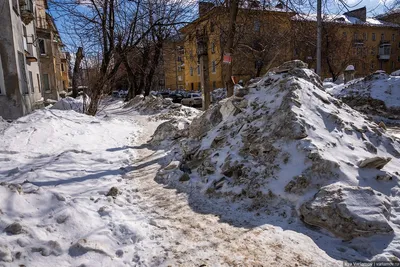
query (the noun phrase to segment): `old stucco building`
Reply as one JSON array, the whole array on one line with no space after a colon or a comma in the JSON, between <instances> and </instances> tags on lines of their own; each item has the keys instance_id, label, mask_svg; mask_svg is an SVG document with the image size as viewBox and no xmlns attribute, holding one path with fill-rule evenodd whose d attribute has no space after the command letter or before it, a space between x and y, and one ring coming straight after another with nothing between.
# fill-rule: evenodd
<instances>
[{"instance_id":1,"label":"old stucco building","mask_svg":"<svg viewBox=\"0 0 400 267\"><path fill-rule=\"evenodd\" d=\"M53 19L46 11L48 7L47 4L47 0L37 0L37 16L36 21L38 40L38 45L40 60L40 65L43 88L43 95L45 100L49 99L56 100L60 100L60 93L64 93L69 86L69 77L68 73L69 63L69 54L61 51L64 46L55 23L54 23Z\"/></svg>"},{"instance_id":2,"label":"old stucco building","mask_svg":"<svg viewBox=\"0 0 400 267\"><path fill-rule=\"evenodd\" d=\"M0 18L0 25L2 25L2 32L0 35L0 116L6 119L15 119L26 114L43 105L43 101L41 91L41 85L36 38L36 31L34 26L35 10L36 5L35 0L6 0L0 2L0 9L2 12Z\"/></svg>"},{"instance_id":3,"label":"old stucco building","mask_svg":"<svg viewBox=\"0 0 400 267\"><path fill-rule=\"evenodd\" d=\"M181 31L183 38L183 48L182 55L166 62L165 71L169 73L166 77L166 84L170 85L172 89L181 89L183 80L185 90L196 91L201 88L200 62L198 56L198 46L200 38L206 46L208 80L210 89L225 87L226 75L228 66L232 66L234 79L246 81L254 77L262 75L269 69L279 65L288 60L299 59L308 63L310 68L316 68L316 16L312 14L297 14L281 5L275 7L265 6L244 7L239 10L236 26L235 52L231 56L231 64L224 64L223 56L227 52L225 48L229 13L223 7L200 1L199 6L199 18L185 26ZM383 70L389 73L400 68L400 11L390 13L373 18L368 18L366 8L361 8L343 14L333 15L324 15L323 30L322 77L337 79L348 65L355 65L357 77L365 76L374 71ZM184 72L183 78L174 74Z\"/></svg>"}]
</instances>

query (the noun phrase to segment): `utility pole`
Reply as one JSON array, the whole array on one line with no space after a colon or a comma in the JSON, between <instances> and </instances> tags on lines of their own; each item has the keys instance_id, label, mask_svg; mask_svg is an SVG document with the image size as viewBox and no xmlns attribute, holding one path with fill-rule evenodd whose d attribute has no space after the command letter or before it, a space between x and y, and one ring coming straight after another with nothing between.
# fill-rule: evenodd
<instances>
[{"instance_id":1,"label":"utility pole","mask_svg":"<svg viewBox=\"0 0 400 267\"><path fill-rule=\"evenodd\" d=\"M316 59L317 57L316 73L319 75L321 75L321 57L322 37L322 0L317 0L317 52Z\"/></svg>"}]
</instances>

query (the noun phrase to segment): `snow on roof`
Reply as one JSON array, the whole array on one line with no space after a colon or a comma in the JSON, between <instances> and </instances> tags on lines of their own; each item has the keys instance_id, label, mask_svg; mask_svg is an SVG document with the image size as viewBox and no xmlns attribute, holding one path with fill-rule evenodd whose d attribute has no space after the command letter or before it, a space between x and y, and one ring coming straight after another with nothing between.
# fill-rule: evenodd
<instances>
[{"instance_id":1,"label":"snow on roof","mask_svg":"<svg viewBox=\"0 0 400 267\"><path fill-rule=\"evenodd\" d=\"M370 26L383 27L400 27L400 25L380 20L376 18L367 18L365 22L355 17L353 17L345 15L341 15L323 14L322 19L327 22L333 22L347 24L353 24ZM298 14L294 16L293 15L292 20L315 21L317 20L317 14Z\"/></svg>"}]
</instances>

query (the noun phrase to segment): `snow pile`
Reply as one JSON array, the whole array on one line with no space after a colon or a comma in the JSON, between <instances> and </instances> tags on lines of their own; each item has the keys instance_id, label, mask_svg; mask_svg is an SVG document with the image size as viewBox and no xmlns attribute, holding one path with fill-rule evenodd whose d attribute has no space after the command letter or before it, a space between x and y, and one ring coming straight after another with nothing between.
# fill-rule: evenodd
<instances>
[{"instance_id":1,"label":"snow pile","mask_svg":"<svg viewBox=\"0 0 400 267\"><path fill-rule=\"evenodd\" d=\"M85 97L85 100L83 96L80 96L76 98L69 97L63 98L56 102L51 108L51 109L64 110L73 110L80 113L83 113L90 103L88 96Z\"/></svg>"},{"instance_id":2,"label":"snow pile","mask_svg":"<svg viewBox=\"0 0 400 267\"><path fill-rule=\"evenodd\" d=\"M327 90L337 97L342 99L346 103L355 109L368 115L375 117L376 121L385 120L400 120L400 77L396 76L391 76L381 71L379 71L364 78L354 80L349 83L340 85Z\"/></svg>"},{"instance_id":3,"label":"snow pile","mask_svg":"<svg viewBox=\"0 0 400 267\"><path fill-rule=\"evenodd\" d=\"M138 211L132 212L126 208L126 200L132 193L124 191L125 187L119 181L134 154L126 144L137 136L139 127L133 121L111 116L101 119L74 112L50 109L36 111L13 122L0 136L0 266L3 261L14 266L55 266L59 263L63 266L122 266L124 261L132 262L134 255L138 249L134 248L147 233L147 229L141 226L140 218L132 220ZM119 187L119 194L124 196L115 200L108 191L115 186ZM131 251L124 254L122 248ZM124 220L125 216L129 216L129 220Z\"/></svg>"},{"instance_id":4,"label":"snow pile","mask_svg":"<svg viewBox=\"0 0 400 267\"><path fill-rule=\"evenodd\" d=\"M391 76L400 76L400 70L397 70L393 72L392 71Z\"/></svg>"},{"instance_id":5,"label":"snow pile","mask_svg":"<svg viewBox=\"0 0 400 267\"><path fill-rule=\"evenodd\" d=\"M220 88L213 90L211 93L212 103L216 103L227 97L227 92L225 88Z\"/></svg>"},{"instance_id":6,"label":"snow pile","mask_svg":"<svg viewBox=\"0 0 400 267\"><path fill-rule=\"evenodd\" d=\"M368 121L365 116L347 106L324 91L320 78L301 61L293 61L286 63L268 74L258 82L237 90L235 96L221 101L193 120L188 133L171 152L171 164L158 172L157 181L176 187L191 194L195 189L210 196L225 197L239 202L248 209L260 209L270 214L277 214L289 219L291 223L302 217L305 222L319 226L344 239L350 239L356 236L370 236L376 233L393 233L400 222L399 189L397 183L400 175L398 171L400 151L400 144L376 124ZM332 195L336 204L330 204L329 199L316 195L317 192L330 191L337 189ZM337 225L360 230L355 234L338 234ZM327 222L331 214L337 214L336 224ZM309 207L320 206L319 213L307 212ZM368 205L377 206L369 210ZM392 216L387 216L390 209ZM345 198L341 192L346 192Z\"/></svg>"},{"instance_id":7,"label":"snow pile","mask_svg":"<svg viewBox=\"0 0 400 267\"><path fill-rule=\"evenodd\" d=\"M157 120L168 120L174 118L184 118L191 119L201 113L199 110L176 103L172 103L172 99L166 98L150 95L146 97L142 95L136 96L124 105L124 109L130 109L138 112L142 115L156 115L151 118Z\"/></svg>"},{"instance_id":8,"label":"snow pile","mask_svg":"<svg viewBox=\"0 0 400 267\"><path fill-rule=\"evenodd\" d=\"M0 133L6 129L9 125L10 124L6 121L0 116Z\"/></svg>"}]
</instances>

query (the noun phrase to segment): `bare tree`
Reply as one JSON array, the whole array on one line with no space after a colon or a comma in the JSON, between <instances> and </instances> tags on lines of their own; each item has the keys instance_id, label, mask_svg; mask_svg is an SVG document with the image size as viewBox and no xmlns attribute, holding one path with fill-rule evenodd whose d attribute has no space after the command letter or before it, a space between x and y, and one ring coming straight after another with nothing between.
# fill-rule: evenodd
<instances>
[{"instance_id":1,"label":"bare tree","mask_svg":"<svg viewBox=\"0 0 400 267\"><path fill-rule=\"evenodd\" d=\"M83 48L81 47L79 47L76 53L74 67L73 71L72 84L72 97L75 98L78 96L78 80L80 75L80 71L81 67L80 68L81 62L84 56L83 53Z\"/></svg>"},{"instance_id":2,"label":"bare tree","mask_svg":"<svg viewBox=\"0 0 400 267\"><path fill-rule=\"evenodd\" d=\"M93 116L97 112L99 100L105 92L109 92L113 85L114 81L113 77L117 74L121 66L124 66L130 88L130 97L143 90L148 94L155 71L155 67L160 56L163 40L180 25L187 21L187 10L191 1L176 0L70 0L51 0L53 10L59 14L64 14L68 16L67 20L70 28L74 29L74 34L85 40L85 44L88 48L98 52L99 61L95 83L89 85L89 89L91 100L87 113ZM137 57L137 53L142 55L142 66L136 66L130 61L129 56ZM143 73L137 83L138 69Z\"/></svg>"}]
</instances>

